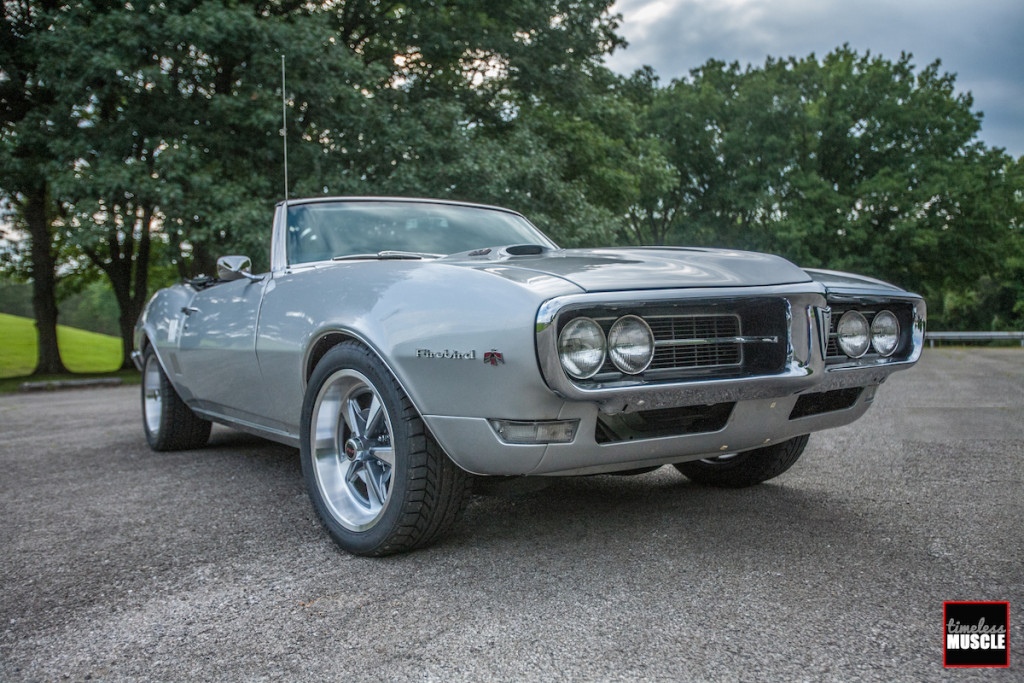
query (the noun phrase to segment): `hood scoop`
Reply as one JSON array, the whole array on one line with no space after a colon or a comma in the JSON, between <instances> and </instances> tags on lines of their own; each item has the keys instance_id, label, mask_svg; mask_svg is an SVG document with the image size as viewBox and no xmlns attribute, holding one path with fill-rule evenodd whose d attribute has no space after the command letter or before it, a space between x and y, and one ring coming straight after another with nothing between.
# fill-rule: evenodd
<instances>
[{"instance_id":1,"label":"hood scoop","mask_svg":"<svg viewBox=\"0 0 1024 683\"><path fill-rule=\"evenodd\" d=\"M511 256L520 256L539 255L552 250L546 247L539 245L527 244L505 247L502 251Z\"/></svg>"}]
</instances>

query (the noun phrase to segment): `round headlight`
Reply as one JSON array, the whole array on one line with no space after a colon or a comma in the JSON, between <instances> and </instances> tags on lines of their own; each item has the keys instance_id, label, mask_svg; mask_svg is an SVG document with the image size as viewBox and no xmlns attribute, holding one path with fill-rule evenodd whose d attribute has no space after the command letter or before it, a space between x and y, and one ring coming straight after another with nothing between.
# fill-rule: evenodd
<instances>
[{"instance_id":1,"label":"round headlight","mask_svg":"<svg viewBox=\"0 0 1024 683\"><path fill-rule=\"evenodd\" d=\"M613 324L608 334L608 353L614 365L623 373L633 375L643 372L651 363L654 353L654 340L652 331L645 321L634 315L628 315L620 318Z\"/></svg>"},{"instance_id":2,"label":"round headlight","mask_svg":"<svg viewBox=\"0 0 1024 683\"><path fill-rule=\"evenodd\" d=\"M837 342L842 351L851 358L859 358L867 352L870 345L870 329L866 319L860 312L850 310L843 314L837 326Z\"/></svg>"},{"instance_id":3,"label":"round headlight","mask_svg":"<svg viewBox=\"0 0 1024 683\"><path fill-rule=\"evenodd\" d=\"M884 357L892 355L898 347L900 338L900 328L897 318L891 311L884 310L875 315L870 327L871 335L871 343L877 353Z\"/></svg>"},{"instance_id":4,"label":"round headlight","mask_svg":"<svg viewBox=\"0 0 1024 683\"><path fill-rule=\"evenodd\" d=\"M567 374L576 379L587 379L596 374L604 363L605 355L605 336L603 330L594 320L584 317L578 317L566 324L559 335L557 344L559 357L563 368Z\"/></svg>"}]
</instances>

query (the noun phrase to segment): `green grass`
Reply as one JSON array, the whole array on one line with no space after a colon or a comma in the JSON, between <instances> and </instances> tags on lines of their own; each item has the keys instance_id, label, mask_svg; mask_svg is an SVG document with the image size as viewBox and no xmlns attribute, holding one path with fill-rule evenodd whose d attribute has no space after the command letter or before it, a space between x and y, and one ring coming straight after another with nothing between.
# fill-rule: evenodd
<instances>
[{"instance_id":1,"label":"green grass","mask_svg":"<svg viewBox=\"0 0 1024 683\"><path fill-rule=\"evenodd\" d=\"M121 340L117 337L95 333L59 325L57 331L62 360L66 368L72 373L93 375L112 373L120 368L122 357ZM37 339L34 319L4 314L0 314L0 378L22 378L34 371L37 353Z\"/></svg>"}]
</instances>

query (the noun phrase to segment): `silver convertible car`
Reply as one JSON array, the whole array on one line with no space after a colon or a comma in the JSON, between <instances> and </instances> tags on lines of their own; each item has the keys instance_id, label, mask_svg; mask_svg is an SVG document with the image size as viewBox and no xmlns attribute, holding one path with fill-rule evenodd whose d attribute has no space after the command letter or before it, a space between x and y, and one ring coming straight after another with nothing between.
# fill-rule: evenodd
<instances>
[{"instance_id":1,"label":"silver convertible car","mask_svg":"<svg viewBox=\"0 0 1024 683\"><path fill-rule=\"evenodd\" d=\"M322 198L289 201L275 207L270 272L254 275L245 256L221 257L216 278L199 278L158 292L147 305L135 329L135 361L143 372L142 409L146 440L157 451L196 448L206 444L213 421L299 447L305 481L313 506L335 542L353 554L382 555L423 546L447 532L463 508L476 475L511 477L636 472L670 464L696 483L728 487L752 486L783 473L801 456L811 432L851 423L865 413L888 374L915 364L922 350L926 312L923 299L879 280L829 271L802 269L779 257L739 251L676 247L561 249L518 213L500 208L426 199Z\"/></svg>"}]
</instances>

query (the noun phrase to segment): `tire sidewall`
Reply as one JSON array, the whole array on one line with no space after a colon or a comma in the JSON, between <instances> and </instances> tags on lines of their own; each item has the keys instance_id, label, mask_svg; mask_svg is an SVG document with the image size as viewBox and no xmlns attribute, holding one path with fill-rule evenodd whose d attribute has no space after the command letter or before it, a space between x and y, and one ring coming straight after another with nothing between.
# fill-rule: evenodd
<instances>
[{"instance_id":1,"label":"tire sidewall","mask_svg":"<svg viewBox=\"0 0 1024 683\"><path fill-rule=\"evenodd\" d=\"M409 453L414 446L403 411L403 399L393 378L381 362L367 350L354 344L344 343L327 352L317 365L308 383L303 402L300 426L300 452L303 475L308 494L315 510L330 534L343 549L356 554L373 554L384 546L402 518L409 488ZM372 527L363 531L353 531L342 525L332 514L321 493L312 461L311 432L314 405L326 380L339 370L353 370L362 374L378 393L390 419L393 438L392 447L395 461L392 473L391 488L384 511Z\"/></svg>"},{"instance_id":2,"label":"tire sidewall","mask_svg":"<svg viewBox=\"0 0 1024 683\"><path fill-rule=\"evenodd\" d=\"M159 451L164 447L163 436L166 431L165 423L168 411L166 402L168 398L167 391L171 390L170 384L152 347L147 347L143 360L143 376L141 386L141 404L145 437L151 449ZM157 421L158 427L155 433L150 430L148 420L146 416L146 371L151 360L157 364L159 377L158 386L161 396L159 419Z\"/></svg>"},{"instance_id":3,"label":"tire sidewall","mask_svg":"<svg viewBox=\"0 0 1024 683\"><path fill-rule=\"evenodd\" d=\"M729 459L718 462L689 461L675 465L676 469L695 482L718 487L735 488L742 488L755 485L774 478L789 470L802 454L808 442L808 435L802 435L768 446L741 453Z\"/></svg>"}]
</instances>

